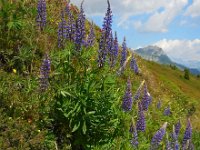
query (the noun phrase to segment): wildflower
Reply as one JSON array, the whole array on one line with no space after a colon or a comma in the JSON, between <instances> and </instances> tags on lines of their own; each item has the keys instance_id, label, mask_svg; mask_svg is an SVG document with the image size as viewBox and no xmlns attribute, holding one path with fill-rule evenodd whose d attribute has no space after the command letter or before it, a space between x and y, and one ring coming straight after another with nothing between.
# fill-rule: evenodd
<instances>
[{"instance_id":1,"label":"wildflower","mask_svg":"<svg viewBox=\"0 0 200 150\"><path fill-rule=\"evenodd\" d=\"M166 132L167 122L165 122L163 126L156 132L152 139L151 144L151 148L152 150L157 149L164 136Z\"/></svg>"},{"instance_id":2,"label":"wildflower","mask_svg":"<svg viewBox=\"0 0 200 150\"><path fill-rule=\"evenodd\" d=\"M37 11L38 14L37 15L36 21L38 26L41 31L43 30L46 24L46 14L47 16L46 11L46 1L44 0L38 0Z\"/></svg>"},{"instance_id":3,"label":"wildflower","mask_svg":"<svg viewBox=\"0 0 200 150\"><path fill-rule=\"evenodd\" d=\"M67 24L67 40L72 41L74 41L75 37L75 33L76 29L75 20L73 15L70 9L69 4L68 2L66 8L66 13L68 17Z\"/></svg>"},{"instance_id":4,"label":"wildflower","mask_svg":"<svg viewBox=\"0 0 200 150\"><path fill-rule=\"evenodd\" d=\"M141 102L143 109L143 110L147 111L150 103L151 103L152 98L151 97L148 91L147 86L145 83L144 88L144 95Z\"/></svg>"},{"instance_id":5,"label":"wildflower","mask_svg":"<svg viewBox=\"0 0 200 150\"><path fill-rule=\"evenodd\" d=\"M167 140L166 143L166 150L173 150L171 148L171 144L169 140Z\"/></svg>"},{"instance_id":6,"label":"wildflower","mask_svg":"<svg viewBox=\"0 0 200 150\"><path fill-rule=\"evenodd\" d=\"M187 141L191 139L192 135L192 129L190 119L188 119L187 126L184 134L183 141L183 148L184 146L185 144L186 146Z\"/></svg>"},{"instance_id":7,"label":"wildflower","mask_svg":"<svg viewBox=\"0 0 200 150\"><path fill-rule=\"evenodd\" d=\"M50 65L51 65L49 56L47 55L49 54L45 54L45 56L42 63L40 70L40 88L43 92L44 91L48 88L49 83L48 82L50 71Z\"/></svg>"},{"instance_id":8,"label":"wildflower","mask_svg":"<svg viewBox=\"0 0 200 150\"><path fill-rule=\"evenodd\" d=\"M165 116L169 116L171 114L170 107L169 106L165 108L164 113Z\"/></svg>"},{"instance_id":9,"label":"wildflower","mask_svg":"<svg viewBox=\"0 0 200 150\"><path fill-rule=\"evenodd\" d=\"M107 47L109 58L110 67L114 67L115 60L114 49L114 41L113 36L111 31L109 38L108 39L108 43Z\"/></svg>"},{"instance_id":10,"label":"wildflower","mask_svg":"<svg viewBox=\"0 0 200 150\"><path fill-rule=\"evenodd\" d=\"M108 54L108 49L107 49L109 44L109 40L110 34L112 30L112 12L110 6L109 0L107 1L108 5L107 11L104 18L102 31L101 34L99 45L98 56L98 65L99 67L103 67L106 59L106 55Z\"/></svg>"},{"instance_id":11,"label":"wildflower","mask_svg":"<svg viewBox=\"0 0 200 150\"><path fill-rule=\"evenodd\" d=\"M105 49L104 38L104 34L106 33L102 32L102 34L100 38L99 44L98 57L98 66L99 68L103 67L106 59L107 51Z\"/></svg>"},{"instance_id":12,"label":"wildflower","mask_svg":"<svg viewBox=\"0 0 200 150\"><path fill-rule=\"evenodd\" d=\"M17 70L16 69L12 69L13 73L16 74L17 72Z\"/></svg>"},{"instance_id":13,"label":"wildflower","mask_svg":"<svg viewBox=\"0 0 200 150\"><path fill-rule=\"evenodd\" d=\"M95 39L95 35L94 31L93 22L90 26L90 30L87 41L87 46L91 47L92 46L94 45Z\"/></svg>"},{"instance_id":14,"label":"wildflower","mask_svg":"<svg viewBox=\"0 0 200 150\"><path fill-rule=\"evenodd\" d=\"M114 54L116 60L118 56L119 47L118 44L117 32L115 32L114 45Z\"/></svg>"},{"instance_id":15,"label":"wildflower","mask_svg":"<svg viewBox=\"0 0 200 150\"><path fill-rule=\"evenodd\" d=\"M121 59L120 66L122 67L125 61L126 61L127 55L127 50L126 43L126 39L124 36L124 42L123 40L122 46Z\"/></svg>"},{"instance_id":16,"label":"wildflower","mask_svg":"<svg viewBox=\"0 0 200 150\"><path fill-rule=\"evenodd\" d=\"M112 30L112 12L110 7L110 3L109 0L107 0L107 2L108 6L107 11L104 18L103 27L103 31L105 31L105 37L109 37L110 33Z\"/></svg>"},{"instance_id":17,"label":"wildflower","mask_svg":"<svg viewBox=\"0 0 200 150\"><path fill-rule=\"evenodd\" d=\"M127 86L124 97L123 96L122 108L125 112L128 111L130 111L132 108L132 103L133 103L132 99L131 86L131 82L129 77L127 84Z\"/></svg>"},{"instance_id":18,"label":"wildflower","mask_svg":"<svg viewBox=\"0 0 200 150\"><path fill-rule=\"evenodd\" d=\"M161 100L159 100L157 104L157 109L160 109L161 107Z\"/></svg>"},{"instance_id":19,"label":"wildflower","mask_svg":"<svg viewBox=\"0 0 200 150\"><path fill-rule=\"evenodd\" d=\"M133 138L132 136L131 142L132 146L136 148L137 148L139 143L138 140L138 136L136 127L133 125L133 128L132 133L131 131Z\"/></svg>"},{"instance_id":20,"label":"wildflower","mask_svg":"<svg viewBox=\"0 0 200 150\"><path fill-rule=\"evenodd\" d=\"M146 125L145 118L142 106L140 102L138 104L138 119L136 124L136 128L139 132L140 131L144 132L146 128Z\"/></svg>"},{"instance_id":21,"label":"wildflower","mask_svg":"<svg viewBox=\"0 0 200 150\"><path fill-rule=\"evenodd\" d=\"M176 122L175 128L175 132L177 137L178 137L181 127L180 119L177 124Z\"/></svg>"},{"instance_id":22,"label":"wildflower","mask_svg":"<svg viewBox=\"0 0 200 150\"><path fill-rule=\"evenodd\" d=\"M132 57L130 65L131 69L133 70L135 74L139 74L139 71L138 66L133 54L132 53Z\"/></svg>"},{"instance_id":23,"label":"wildflower","mask_svg":"<svg viewBox=\"0 0 200 150\"><path fill-rule=\"evenodd\" d=\"M66 22L64 17L64 13L65 12L61 11L61 22L59 23L58 30L58 47L61 48L62 47L63 49L64 45L64 42L67 37L67 27Z\"/></svg>"},{"instance_id":24,"label":"wildflower","mask_svg":"<svg viewBox=\"0 0 200 150\"><path fill-rule=\"evenodd\" d=\"M82 1L80 9L80 14L79 12L78 18L76 22L76 26L75 39L76 50L79 51L80 51L82 45L85 44L84 37L85 39L85 16L83 8L83 1Z\"/></svg>"}]
</instances>

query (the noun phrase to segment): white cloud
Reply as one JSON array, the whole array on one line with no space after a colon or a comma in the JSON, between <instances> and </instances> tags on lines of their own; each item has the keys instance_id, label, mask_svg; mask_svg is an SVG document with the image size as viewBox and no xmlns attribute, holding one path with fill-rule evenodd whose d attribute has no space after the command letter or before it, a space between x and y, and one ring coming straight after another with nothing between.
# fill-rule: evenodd
<instances>
[{"instance_id":1,"label":"white cloud","mask_svg":"<svg viewBox=\"0 0 200 150\"><path fill-rule=\"evenodd\" d=\"M132 15L133 16L142 15L150 15L150 16L147 21L143 23L140 19L135 22L141 22L140 26L134 23L134 27L137 27L138 30L148 32L166 32L169 24L171 23L176 16L180 13L183 8L188 2L188 0L110 0L111 6L114 16L117 16L119 19L117 25L120 26L127 28L127 26L131 27L134 21L135 20L131 20ZM99 15L104 16L107 6L107 0L85 0L84 3L84 7L87 15L90 16L94 16ZM71 2L79 6L80 6L81 0L71 0ZM163 9L163 11L159 12L160 9Z\"/></svg>"},{"instance_id":2,"label":"white cloud","mask_svg":"<svg viewBox=\"0 0 200 150\"><path fill-rule=\"evenodd\" d=\"M200 0L193 0L193 1L192 5L189 6L185 13L186 16L191 16L192 18L197 17L199 17L200 15L200 9L199 11L200 7Z\"/></svg>"},{"instance_id":3,"label":"white cloud","mask_svg":"<svg viewBox=\"0 0 200 150\"><path fill-rule=\"evenodd\" d=\"M168 55L168 56L174 60L178 60L191 61L200 61L200 39L188 40L170 40L164 39L155 43L154 45L161 47Z\"/></svg>"},{"instance_id":4,"label":"white cloud","mask_svg":"<svg viewBox=\"0 0 200 150\"><path fill-rule=\"evenodd\" d=\"M169 3L164 6L164 10L160 12L156 12L151 16L150 17L147 21L136 28L137 29L141 31L150 32L166 32L168 31L168 27L173 20L174 20L177 15L181 13L182 9L187 5L188 1L186 0L170 0L167 2Z\"/></svg>"}]
</instances>

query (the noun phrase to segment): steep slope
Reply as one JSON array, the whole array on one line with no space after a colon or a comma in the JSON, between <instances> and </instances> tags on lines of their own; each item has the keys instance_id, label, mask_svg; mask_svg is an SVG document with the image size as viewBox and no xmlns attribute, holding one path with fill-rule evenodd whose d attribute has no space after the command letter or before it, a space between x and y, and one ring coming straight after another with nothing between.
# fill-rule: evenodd
<instances>
[{"instance_id":1,"label":"steep slope","mask_svg":"<svg viewBox=\"0 0 200 150\"><path fill-rule=\"evenodd\" d=\"M146 79L150 84L150 86L155 95L154 96L162 99L168 104L173 104L173 100L179 103L177 104L186 109L183 111L193 114L192 119L194 122L194 127L200 129L199 123L200 109L199 111L200 105L200 78L195 77L197 76L190 75L190 80L188 80L184 79L184 72L178 69L174 69L168 66L162 65L159 64L151 61L147 61L143 59L140 57L138 57L139 63Z\"/></svg>"}]
</instances>

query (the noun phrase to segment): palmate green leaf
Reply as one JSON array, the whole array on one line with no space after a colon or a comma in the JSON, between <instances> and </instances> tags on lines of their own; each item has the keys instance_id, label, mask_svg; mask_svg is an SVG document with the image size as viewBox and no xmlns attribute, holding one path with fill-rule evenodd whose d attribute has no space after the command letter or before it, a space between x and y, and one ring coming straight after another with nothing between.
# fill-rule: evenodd
<instances>
[{"instance_id":1,"label":"palmate green leaf","mask_svg":"<svg viewBox=\"0 0 200 150\"><path fill-rule=\"evenodd\" d=\"M79 124L75 124L72 130L72 132L73 132L77 131L80 126L80 122L77 123Z\"/></svg>"}]
</instances>

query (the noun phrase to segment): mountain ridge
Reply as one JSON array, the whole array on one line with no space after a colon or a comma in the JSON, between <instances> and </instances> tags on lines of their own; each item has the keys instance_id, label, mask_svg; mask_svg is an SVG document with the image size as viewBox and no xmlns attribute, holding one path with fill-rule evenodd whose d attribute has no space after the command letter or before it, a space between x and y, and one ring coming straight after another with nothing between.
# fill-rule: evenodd
<instances>
[{"instance_id":1,"label":"mountain ridge","mask_svg":"<svg viewBox=\"0 0 200 150\"><path fill-rule=\"evenodd\" d=\"M188 67L183 64L175 62L165 53L163 49L157 46L149 45L149 46L142 48L141 48L134 50L134 52L143 58L147 60L156 62L160 64L169 65L174 65L180 69L181 70L185 70L183 69L187 68L189 69L191 73L195 75L200 74L200 70L198 68Z\"/></svg>"}]
</instances>

